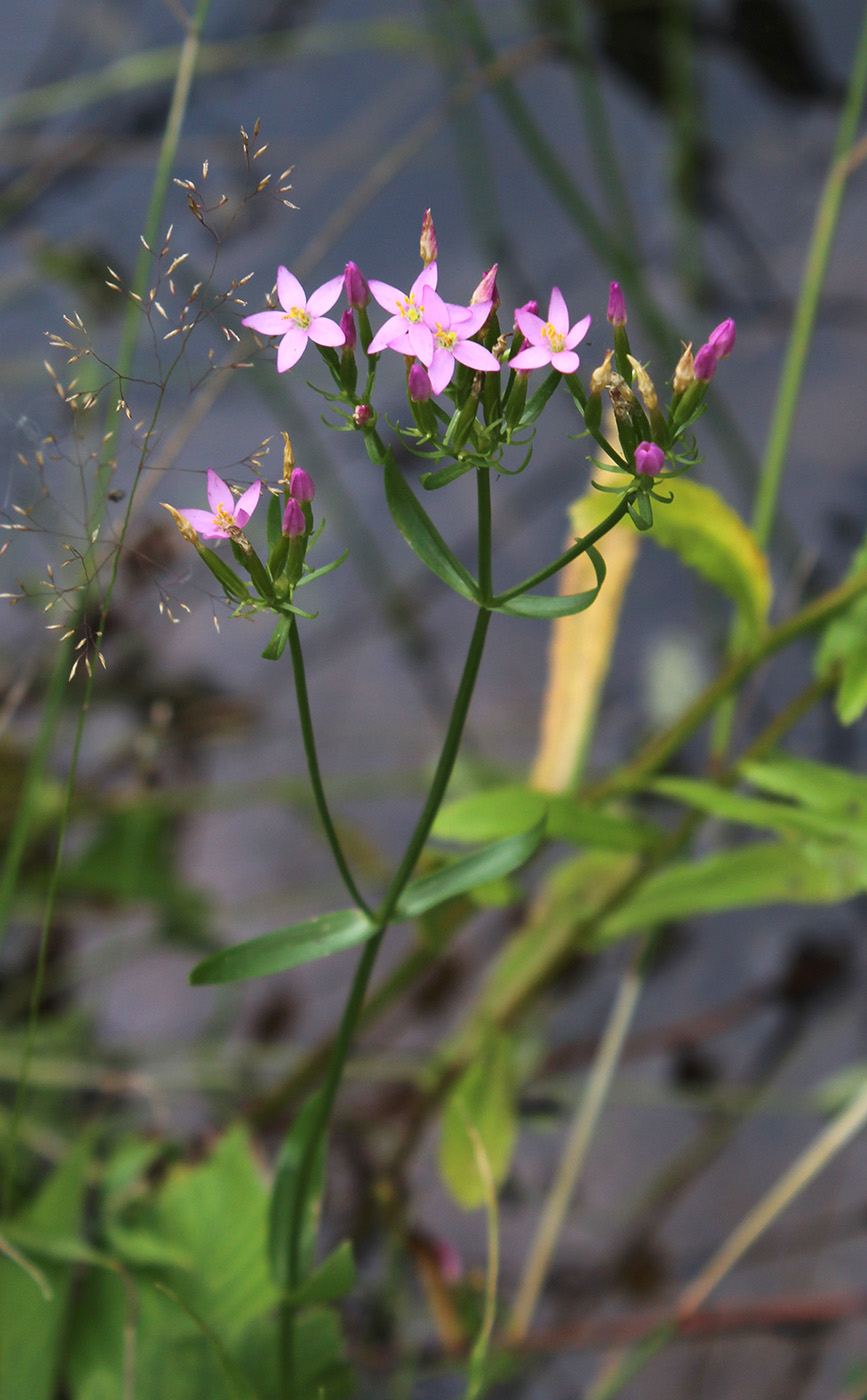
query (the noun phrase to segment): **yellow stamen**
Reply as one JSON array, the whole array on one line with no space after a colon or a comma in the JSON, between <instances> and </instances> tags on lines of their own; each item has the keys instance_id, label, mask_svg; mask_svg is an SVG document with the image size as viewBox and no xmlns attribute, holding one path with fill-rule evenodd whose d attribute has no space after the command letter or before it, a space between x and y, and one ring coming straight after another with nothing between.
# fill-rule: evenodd
<instances>
[{"instance_id":1,"label":"yellow stamen","mask_svg":"<svg viewBox=\"0 0 867 1400\"><path fill-rule=\"evenodd\" d=\"M220 504L216 509L213 520L214 525L218 528L225 530L235 526L235 521L233 516Z\"/></svg>"},{"instance_id":2,"label":"yellow stamen","mask_svg":"<svg viewBox=\"0 0 867 1400\"><path fill-rule=\"evenodd\" d=\"M553 324L549 322L544 325L542 333L543 339L547 340L553 353L562 353L566 348L566 337L557 331Z\"/></svg>"},{"instance_id":3,"label":"yellow stamen","mask_svg":"<svg viewBox=\"0 0 867 1400\"><path fill-rule=\"evenodd\" d=\"M293 306L285 313L283 318L294 321L296 325L303 329L307 329L310 325L312 319L307 311L299 307Z\"/></svg>"},{"instance_id":4,"label":"yellow stamen","mask_svg":"<svg viewBox=\"0 0 867 1400\"><path fill-rule=\"evenodd\" d=\"M422 320L424 313L424 305L415 306L414 294L410 294L403 302L398 301L398 309L401 315L411 321L416 323Z\"/></svg>"},{"instance_id":5,"label":"yellow stamen","mask_svg":"<svg viewBox=\"0 0 867 1400\"><path fill-rule=\"evenodd\" d=\"M437 345L449 351L452 351L458 339L456 332L443 330L437 322L437 331L435 337Z\"/></svg>"}]
</instances>

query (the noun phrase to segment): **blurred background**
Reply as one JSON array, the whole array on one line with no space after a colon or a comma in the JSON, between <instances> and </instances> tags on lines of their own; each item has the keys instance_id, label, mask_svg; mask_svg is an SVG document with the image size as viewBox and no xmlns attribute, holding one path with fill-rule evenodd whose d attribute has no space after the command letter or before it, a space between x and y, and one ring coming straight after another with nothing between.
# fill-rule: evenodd
<instances>
[{"instance_id":1,"label":"blurred background","mask_svg":"<svg viewBox=\"0 0 867 1400\"><path fill-rule=\"evenodd\" d=\"M50 933L24 1140L51 1157L84 1120L152 1133L186 1151L238 1116L252 1116L268 1150L292 1109L291 1096L267 1097L336 1024L355 961L351 953L242 989L189 988L186 973L203 952L342 902L307 792L288 666L261 661L266 623L232 620L158 502L203 506L206 468L237 484L280 477L283 430L317 485L330 558L351 547L349 562L319 586L304 637L321 759L362 878L375 884L396 854L436 755L471 622L457 597L423 575L386 516L380 482L358 440L323 426L322 369L313 353L278 380L270 351L253 354L240 317L263 306L281 261L311 290L354 260L365 274L407 287L416 275L422 213L432 207L444 295L462 301L496 261L504 329L513 307L562 287L573 319L594 315L581 360L588 375L610 343L605 315L610 277L625 287L633 350L662 384L689 339L698 346L725 316L738 321L738 347L716 376L698 473L748 518L791 319L862 16L855 0L477 0L216 1L207 7L160 233L160 307L141 319L124 412L114 413L124 317L135 272L185 24L180 0L33 0L4 11L0 244L3 590L27 595L2 614L0 819L10 835L61 631L75 598L64 593L63 561L86 552L100 435L119 423L116 460L99 546L102 581L119 569L83 745L59 897ZM834 1070L866 1059L861 903L678 926L648 991L546 1294L542 1321L556 1331L599 1305L616 1311L664 1301L796 1152L815 1125L814 1087ZM456 1395L422 1352L436 1330L422 1302L389 1330L377 1261L388 1233L370 1198L426 1061L471 1003L484 964L521 912L489 908L467 922L447 950L430 957L364 1038L335 1132L328 1228L367 1240L366 1289L351 1330L397 1394ZM779 616L841 576L867 522L863 172L847 188L771 545ZM681 709L717 669L729 629L727 608L648 539L630 588L589 770L600 771ZM627 952L577 962L539 1001L528 1036L546 1052L522 1104L522 1139L502 1207L503 1289L510 1294L559 1149L561 1130ZM690 1342L667 1352L628 1394L809 1399L864 1394L852 1370L867 1352L867 1328L858 1319ZM866 1292L864 1148L853 1148L738 1272L735 1295ZM548 643L544 625L495 621L455 788L525 773L536 752ZM7 1105L19 1068L53 834L82 697L83 666L65 690L2 958L0 1068ZM506 585L560 549L570 503L587 488L586 453L565 397L546 416L529 470L495 482L497 566ZM459 1213L437 1178L434 1127L421 1131L390 1183L419 1237L455 1243L469 1272L484 1264L484 1218ZM593 1356L565 1345L526 1367L502 1392L544 1400L573 1397L594 1371ZM863 767L864 738L819 708L797 732L800 752ZM806 654L764 671L739 722L747 735L809 670ZM459 549L473 541L467 477L430 505ZM163 391L176 341L162 339L199 283L212 303ZM401 413L401 369L382 366L377 407ZM406 965L416 934L391 933L380 976ZM393 1380L407 1338L422 1351L398 1388ZM48 333L94 351L73 364ZM74 419L67 399L100 391L94 406ZM120 554L115 548L134 482L136 503ZM142 463L141 437L159 401L159 423Z\"/></svg>"}]
</instances>

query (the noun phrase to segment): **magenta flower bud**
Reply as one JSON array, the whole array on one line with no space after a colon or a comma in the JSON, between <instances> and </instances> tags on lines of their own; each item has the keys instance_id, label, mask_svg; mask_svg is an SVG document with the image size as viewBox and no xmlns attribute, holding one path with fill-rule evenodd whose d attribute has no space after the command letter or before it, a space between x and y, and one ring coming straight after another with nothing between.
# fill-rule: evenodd
<instances>
[{"instance_id":1,"label":"magenta flower bud","mask_svg":"<svg viewBox=\"0 0 867 1400\"><path fill-rule=\"evenodd\" d=\"M607 319L612 326L621 326L627 323L627 314L624 296L619 284L615 281L611 281L610 286L607 314Z\"/></svg>"},{"instance_id":2,"label":"magenta flower bud","mask_svg":"<svg viewBox=\"0 0 867 1400\"><path fill-rule=\"evenodd\" d=\"M427 208L424 217L420 240L420 253L422 260L426 267L436 261L438 249L437 239L430 208Z\"/></svg>"},{"instance_id":3,"label":"magenta flower bud","mask_svg":"<svg viewBox=\"0 0 867 1400\"><path fill-rule=\"evenodd\" d=\"M718 357L715 348L709 344L704 344L695 355L694 366L695 380L706 382L711 380L716 370Z\"/></svg>"},{"instance_id":4,"label":"magenta flower bud","mask_svg":"<svg viewBox=\"0 0 867 1400\"><path fill-rule=\"evenodd\" d=\"M292 539L304 534L307 527L302 507L294 497L290 497L284 512L282 524L282 532L284 536Z\"/></svg>"},{"instance_id":5,"label":"magenta flower bud","mask_svg":"<svg viewBox=\"0 0 867 1400\"><path fill-rule=\"evenodd\" d=\"M433 393L430 377L422 365L417 362L410 368L408 378L408 387L410 399L414 402L427 402Z\"/></svg>"},{"instance_id":6,"label":"magenta flower bud","mask_svg":"<svg viewBox=\"0 0 867 1400\"><path fill-rule=\"evenodd\" d=\"M315 495L315 486L309 474L303 469L295 466L291 474L289 486L290 496L300 502L311 502Z\"/></svg>"},{"instance_id":7,"label":"magenta flower bud","mask_svg":"<svg viewBox=\"0 0 867 1400\"><path fill-rule=\"evenodd\" d=\"M362 428L371 420L373 413L371 406L367 404L360 404L355 409L352 416L355 427Z\"/></svg>"},{"instance_id":8,"label":"magenta flower bud","mask_svg":"<svg viewBox=\"0 0 867 1400\"><path fill-rule=\"evenodd\" d=\"M518 312L525 312L531 315L538 315L538 302L535 300L530 300L521 307L517 308L515 315L516 319L515 324L517 330L517 318Z\"/></svg>"},{"instance_id":9,"label":"magenta flower bud","mask_svg":"<svg viewBox=\"0 0 867 1400\"><path fill-rule=\"evenodd\" d=\"M638 474L647 475L655 477L659 476L664 465L665 455L661 447L657 445L643 440L635 449L635 467Z\"/></svg>"},{"instance_id":10,"label":"magenta flower bud","mask_svg":"<svg viewBox=\"0 0 867 1400\"><path fill-rule=\"evenodd\" d=\"M488 301L492 302L491 309L491 314L495 314L499 307L500 301L496 279L499 265L495 263L489 271L485 274L472 295L470 305Z\"/></svg>"},{"instance_id":11,"label":"magenta flower bud","mask_svg":"<svg viewBox=\"0 0 867 1400\"><path fill-rule=\"evenodd\" d=\"M340 329L344 332L345 340L342 349L343 353L350 354L354 351L357 339L354 317L352 309L348 309L343 312L340 321Z\"/></svg>"},{"instance_id":12,"label":"magenta flower bud","mask_svg":"<svg viewBox=\"0 0 867 1400\"><path fill-rule=\"evenodd\" d=\"M709 336L708 343L715 353L718 360L729 356L734 346L736 338L736 327L733 318L727 318L714 329Z\"/></svg>"},{"instance_id":13,"label":"magenta flower bud","mask_svg":"<svg viewBox=\"0 0 867 1400\"><path fill-rule=\"evenodd\" d=\"M370 302L370 291L366 280L355 263L351 261L345 265L344 282L346 297L350 307L356 309L364 309Z\"/></svg>"}]
</instances>

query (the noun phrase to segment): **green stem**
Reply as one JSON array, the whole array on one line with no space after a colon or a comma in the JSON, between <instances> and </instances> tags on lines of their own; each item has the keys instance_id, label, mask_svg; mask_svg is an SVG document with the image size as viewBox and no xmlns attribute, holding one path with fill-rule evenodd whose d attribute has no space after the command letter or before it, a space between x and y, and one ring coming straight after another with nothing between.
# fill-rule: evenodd
<instances>
[{"instance_id":1,"label":"green stem","mask_svg":"<svg viewBox=\"0 0 867 1400\"><path fill-rule=\"evenodd\" d=\"M561 570L586 551L620 522L628 512L626 502L623 498L612 513L608 516L592 531L581 539L554 562L521 583L496 596L493 600L492 606L499 607L513 598L522 595Z\"/></svg>"},{"instance_id":2,"label":"green stem","mask_svg":"<svg viewBox=\"0 0 867 1400\"><path fill-rule=\"evenodd\" d=\"M370 916L372 911L359 890L350 870L329 810L320 771L308 695L305 670L297 619L293 617L288 637L302 736L310 780L316 805L326 837L342 879L351 897L358 907Z\"/></svg>"},{"instance_id":3,"label":"green stem","mask_svg":"<svg viewBox=\"0 0 867 1400\"><path fill-rule=\"evenodd\" d=\"M477 471L478 522L479 526L478 553L479 590L482 603L487 606L493 598L492 571L491 491L490 478L490 468L480 467Z\"/></svg>"}]
</instances>

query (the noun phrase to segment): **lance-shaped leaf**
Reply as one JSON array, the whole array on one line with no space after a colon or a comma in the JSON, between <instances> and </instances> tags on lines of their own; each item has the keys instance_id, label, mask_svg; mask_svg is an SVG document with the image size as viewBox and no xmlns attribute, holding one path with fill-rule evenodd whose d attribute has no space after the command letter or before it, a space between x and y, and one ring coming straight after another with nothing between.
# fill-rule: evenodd
<instances>
[{"instance_id":1,"label":"lance-shaped leaf","mask_svg":"<svg viewBox=\"0 0 867 1400\"><path fill-rule=\"evenodd\" d=\"M694 779L670 777L657 780L650 784L651 790L672 798L709 815L720 819L765 829L784 835L800 835L843 844L859 850L867 857L867 827L857 822L853 823L850 814L812 811L794 803L768 800L736 792L712 783Z\"/></svg>"},{"instance_id":2,"label":"lance-shaped leaf","mask_svg":"<svg viewBox=\"0 0 867 1400\"><path fill-rule=\"evenodd\" d=\"M208 957L194 967L190 975L192 985L232 982L268 976L367 941L378 929L360 910L350 909L330 913L284 928L278 929L225 949Z\"/></svg>"},{"instance_id":3,"label":"lance-shaped leaf","mask_svg":"<svg viewBox=\"0 0 867 1400\"><path fill-rule=\"evenodd\" d=\"M516 1078L513 1047L507 1036L501 1033L489 1033L472 1063L453 1088L445 1105L439 1158L441 1171L452 1196L466 1209L472 1209L484 1203L487 1193L477 1163L477 1149L468 1130L471 1124L486 1156L495 1184L500 1185L508 1172L517 1131L515 1096Z\"/></svg>"},{"instance_id":4,"label":"lance-shaped leaf","mask_svg":"<svg viewBox=\"0 0 867 1400\"><path fill-rule=\"evenodd\" d=\"M475 469L475 461L458 460L437 471L424 473L420 478L420 483L426 491L433 491L439 489Z\"/></svg>"},{"instance_id":5,"label":"lance-shaped leaf","mask_svg":"<svg viewBox=\"0 0 867 1400\"><path fill-rule=\"evenodd\" d=\"M397 917L414 918L452 898L476 887L497 880L521 867L537 849L544 835L545 822L544 818L528 831L490 844L476 851L410 883L402 894L397 907Z\"/></svg>"},{"instance_id":6,"label":"lance-shaped leaf","mask_svg":"<svg viewBox=\"0 0 867 1400\"><path fill-rule=\"evenodd\" d=\"M597 581L595 587L577 594L552 596L538 595L528 593L516 597L498 606L497 610L516 616L546 620L574 615L590 607L597 598L605 578L606 570L605 562L596 549L590 546L585 553L592 564Z\"/></svg>"},{"instance_id":7,"label":"lance-shaped leaf","mask_svg":"<svg viewBox=\"0 0 867 1400\"><path fill-rule=\"evenodd\" d=\"M447 585L467 599L477 600L477 589L473 578L448 547L395 464L393 456L390 452L384 466L385 490L389 508L396 525L418 558Z\"/></svg>"},{"instance_id":8,"label":"lance-shaped leaf","mask_svg":"<svg viewBox=\"0 0 867 1400\"><path fill-rule=\"evenodd\" d=\"M263 659L272 660L278 660L282 655L286 647L292 623L292 615L282 614L279 618L268 644L261 654Z\"/></svg>"},{"instance_id":9,"label":"lance-shaped leaf","mask_svg":"<svg viewBox=\"0 0 867 1400\"><path fill-rule=\"evenodd\" d=\"M867 821L867 777L835 766L780 752L759 761L749 761L740 765L740 771L755 787L780 797L792 799L818 811L837 812L855 822Z\"/></svg>"}]
</instances>

